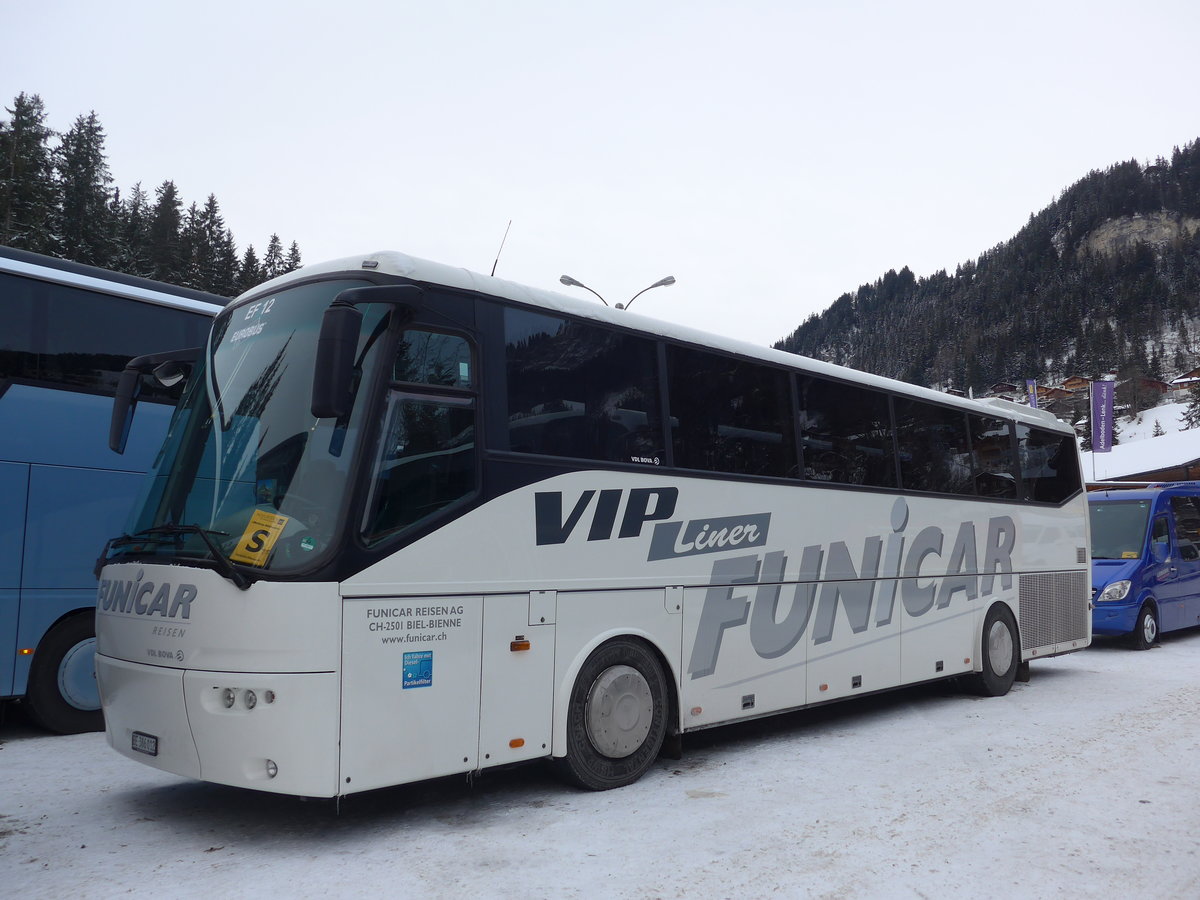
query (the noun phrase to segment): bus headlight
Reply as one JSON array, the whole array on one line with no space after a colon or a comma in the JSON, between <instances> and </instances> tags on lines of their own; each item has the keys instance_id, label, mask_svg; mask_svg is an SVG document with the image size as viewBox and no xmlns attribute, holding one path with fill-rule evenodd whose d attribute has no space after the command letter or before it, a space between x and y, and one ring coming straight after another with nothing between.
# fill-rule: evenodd
<instances>
[{"instance_id":1,"label":"bus headlight","mask_svg":"<svg viewBox=\"0 0 1200 900\"><path fill-rule=\"evenodd\" d=\"M1129 593L1132 583L1128 580L1121 580L1109 584L1096 598L1097 602L1114 602L1123 600Z\"/></svg>"},{"instance_id":2,"label":"bus headlight","mask_svg":"<svg viewBox=\"0 0 1200 900\"><path fill-rule=\"evenodd\" d=\"M235 689L229 688L225 688L222 692L222 701L226 709L228 709L233 707L236 697Z\"/></svg>"}]
</instances>

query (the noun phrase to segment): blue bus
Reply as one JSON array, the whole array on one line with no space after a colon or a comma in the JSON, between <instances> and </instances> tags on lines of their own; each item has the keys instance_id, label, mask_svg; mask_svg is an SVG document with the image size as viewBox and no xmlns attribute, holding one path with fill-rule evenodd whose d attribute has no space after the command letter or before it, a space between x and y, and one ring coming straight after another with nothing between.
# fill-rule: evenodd
<instances>
[{"instance_id":1,"label":"blue bus","mask_svg":"<svg viewBox=\"0 0 1200 900\"><path fill-rule=\"evenodd\" d=\"M104 728L93 668L96 561L110 535L118 533L161 444L179 390L147 383L138 399L143 402L123 456L107 448L108 424L119 377L129 359L165 347L202 346L212 319L227 301L222 297L0 246L0 700L23 698L34 721L51 730L67 734Z\"/></svg>"},{"instance_id":2,"label":"blue bus","mask_svg":"<svg viewBox=\"0 0 1200 900\"><path fill-rule=\"evenodd\" d=\"M1128 636L1134 649L1143 650L1153 647L1161 633L1200 626L1200 482L1177 482L1125 488L1113 487L1088 494L1092 541L1093 634L1104 636Z\"/></svg>"}]
</instances>

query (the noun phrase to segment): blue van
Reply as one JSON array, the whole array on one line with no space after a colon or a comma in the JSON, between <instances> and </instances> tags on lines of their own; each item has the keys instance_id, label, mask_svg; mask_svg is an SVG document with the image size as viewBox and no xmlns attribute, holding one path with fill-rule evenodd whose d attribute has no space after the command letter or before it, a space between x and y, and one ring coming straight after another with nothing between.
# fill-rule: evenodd
<instances>
[{"instance_id":1,"label":"blue van","mask_svg":"<svg viewBox=\"0 0 1200 900\"><path fill-rule=\"evenodd\" d=\"M1157 484L1137 489L1111 489L1089 493L1092 550L1093 630L1094 635L1129 635L1135 649L1149 649L1161 633L1200 625L1200 481Z\"/></svg>"}]
</instances>

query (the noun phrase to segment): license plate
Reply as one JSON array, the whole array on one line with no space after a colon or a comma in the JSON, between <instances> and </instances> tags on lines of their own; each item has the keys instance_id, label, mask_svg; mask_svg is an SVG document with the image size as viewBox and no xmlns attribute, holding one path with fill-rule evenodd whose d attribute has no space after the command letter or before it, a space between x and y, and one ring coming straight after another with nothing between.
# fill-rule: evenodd
<instances>
[{"instance_id":1,"label":"license plate","mask_svg":"<svg viewBox=\"0 0 1200 900\"><path fill-rule=\"evenodd\" d=\"M132 750L151 756L157 756L158 752L158 737L153 735L140 732L132 732Z\"/></svg>"}]
</instances>

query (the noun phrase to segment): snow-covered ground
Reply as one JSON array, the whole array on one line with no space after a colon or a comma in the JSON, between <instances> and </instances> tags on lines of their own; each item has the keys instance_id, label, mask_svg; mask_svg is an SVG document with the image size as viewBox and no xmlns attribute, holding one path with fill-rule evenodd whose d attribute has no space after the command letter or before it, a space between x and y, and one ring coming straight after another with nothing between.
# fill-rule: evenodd
<instances>
[{"instance_id":1,"label":"snow-covered ground","mask_svg":"<svg viewBox=\"0 0 1200 900\"><path fill-rule=\"evenodd\" d=\"M20 898L148 896L171 897L633 898L786 897L871 898L1195 898L1200 890L1200 629L1167 636L1160 648L1140 653L1108 641L1073 655L1033 663L1031 680L1003 698L980 699L935 684L687 737L682 760L661 759L645 779L624 789L594 795L563 786L540 764L486 775L473 783L453 779L348 798L340 807L181 780L117 756L99 735L48 737L9 717L0 727L0 896Z\"/></svg>"}]
</instances>

